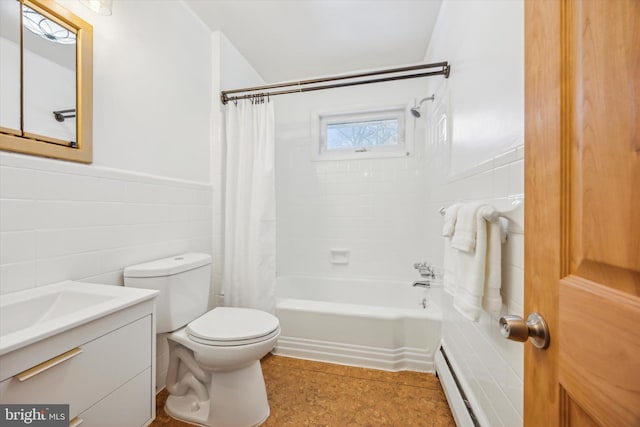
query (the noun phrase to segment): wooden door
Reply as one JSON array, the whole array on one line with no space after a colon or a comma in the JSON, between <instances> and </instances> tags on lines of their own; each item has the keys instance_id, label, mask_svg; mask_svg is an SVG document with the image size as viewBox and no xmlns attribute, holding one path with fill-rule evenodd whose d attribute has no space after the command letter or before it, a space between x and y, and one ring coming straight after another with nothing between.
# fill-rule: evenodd
<instances>
[{"instance_id":1,"label":"wooden door","mask_svg":"<svg viewBox=\"0 0 640 427\"><path fill-rule=\"evenodd\" d=\"M539 312L549 324L552 342L546 351L525 343L525 426L640 426L640 0L525 0L525 210L525 313Z\"/></svg>"}]
</instances>

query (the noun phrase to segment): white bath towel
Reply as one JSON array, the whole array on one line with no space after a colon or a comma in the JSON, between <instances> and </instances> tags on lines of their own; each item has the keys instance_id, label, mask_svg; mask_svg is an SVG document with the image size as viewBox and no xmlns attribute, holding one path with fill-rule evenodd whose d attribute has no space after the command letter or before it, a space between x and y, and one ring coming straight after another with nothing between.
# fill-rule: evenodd
<instances>
[{"instance_id":1,"label":"white bath towel","mask_svg":"<svg viewBox=\"0 0 640 427\"><path fill-rule=\"evenodd\" d=\"M454 233L456 221L457 221L457 217L458 211L461 205L462 204L454 204L446 208L444 215L444 221L442 233L443 237L452 237Z\"/></svg>"},{"instance_id":2,"label":"white bath towel","mask_svg":"<svg viewBox=\"0 0 640 427\"><path fill-rule=\"evenodd\" d=\"M477 233L477 228L476 219L479 207L486 206L480 203L466 203L461 205L457 212L457 216L453 235L451 238L451 246L456 249L466 252L473 252L476 245Z\"/></svg>"},{"instance_id":3,"label":"white bath towel","mask_svg":"<svg viewBox=\"0 0 640 427\"><path fill-rule=\"evenodd\" d=\"M453 288L453 302L454 308L467 318L473 321L477 321L484 306L492 316L499 315L502 303L500 291L501 283L501 247L503 233L501 223L497 213L493 207L485 205L475 207L475 249L471 252L451 249L450 254L454 258L451 264L454 269L454 284L449 289ZM457 226L454 235L458 232Z\"/></svg>"}]
</instances>

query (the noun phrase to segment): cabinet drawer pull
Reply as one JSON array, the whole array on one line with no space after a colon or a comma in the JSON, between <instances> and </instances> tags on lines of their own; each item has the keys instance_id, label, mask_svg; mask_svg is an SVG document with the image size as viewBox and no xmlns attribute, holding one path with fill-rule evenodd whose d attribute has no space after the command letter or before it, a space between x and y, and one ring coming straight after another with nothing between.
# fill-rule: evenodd
<instances>
[{"instance_id":1,"label":"cabinet drawer pull","mask_svg":"<svg viewBox=\"0 0 640 427\"><path fill-rule=\"evenodd\" d=\"M69 427L76 427L83 423L83 419L79 418L80 417L76 417L69 421Z\"/></svg>"},{"instance_id":2,"label":"cabinet drawer pull","mask_svg":"<svg viewBox=\"0 0 640 427\"><path fill-rule=\"evenodd\" d=\"M81 348L77 347L51 359L15 375L14 378L21 382L25 381L30 378L55 366L78 355L84 351Z\"/></svg>"}]
</instances>

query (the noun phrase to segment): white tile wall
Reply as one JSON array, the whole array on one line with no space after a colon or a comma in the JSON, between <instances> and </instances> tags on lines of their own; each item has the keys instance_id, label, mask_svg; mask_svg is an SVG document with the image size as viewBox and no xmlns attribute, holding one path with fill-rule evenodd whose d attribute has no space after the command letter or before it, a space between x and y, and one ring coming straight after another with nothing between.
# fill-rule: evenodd
<instances>
[{"instance_id":1,"label":"white tile wall","mask_svg":"<svg viewBox=\"0 0 640 427\"><path fill-rule=\"evenodd\" d=\"M277 235L277 275L300 275L411 280L418 278L412 263L424 260L427 245L425 216L426 210L426 190L424 146L425 121L409 118L408 125L415 126L415 152L410 157L332 161L311 161L311 113L315 110L329 111L362 104L382 106L402 104L413 105L414 98L422 96L420 82L413 81L393 85L387 84L369 85L364 89L346 89L276 99L276 153ZM344 265L331 264L330 259L330 248L341 248L350 250L349 264Z\"/></svg>"},{"instance_id":2,"label":"white tile wall","mask_svg":"<svg viewBox=\"0 0 640 427\"><path fill-rule=\"evenodd\" d=\"M453 360L466 393L479 414L481 425L508 427L522 425L523 403L523 344L505 340L499 333L497 321L484 312L479 322L470 322L453 309L451 298L446 296L444 300L443 340L449 357ZM427 208L427 239L431 242L440 242L429 247L427 259L441 266L443 261L441 232L442 226L442 217L437 210L459 201L480 200L499 201L523 197L522 148L518 147L509 151L507 156L474 172L455 179L446 176L447 159L450 154L447 146L436 146L431 140L428 150L432 159L427 169L428 192L431 196ZM521 224L511 224L507 241L503 246L503 271L502 278L503 312L512 314L523 315L524 297L524 237Z\"/></svg>"},{"instance_id":3,"label":"white tile wall","mask_svg":"<svg viewBox=\"0 0 640 427\"><path fill-rule=\"evenodd\" d=\"M0 294L12 292L65 280L84 280L90 282L117 285L123 285L123 270L125 266L188 251L211 252L212 218L212 189L210 185L112 170L95 166L79 165L0 152ZM164 387L168 360L168 348L164 334L157 339L156 369L158 389Z\"/></svg>"},{"instance_id":4,"label":"white tile wall","mask_svg":"<svg viewBox=\"0 0 640 427\"><path fill-rule=\"evenodd\" d=\"M119 285L123 284L122 270L125 266L185 251L211 251L211 186L204 184L154 177L92 166L80 165L7 153L0 153L0 294L26 289L68 279Z\"/></svg>"},{"instance_id":5,"label":"white tile wall","mask_svg":"<svg viewBox=\"0 0 640 427\"><path fill-rule=\"evenodd\" d=\"M429 90L445 101L440 111L448 113L451 140L441 143L434 138L435 129L430 130L426 149L431 160L427 167L429 224L427 228L429 240L441 239L442 216L430 212L457 201L505 199L524 196L524 21L522 0L444 0L424 62L447 60L453 65L449 80L428 79ZM517 427L523 424L523 344L505 340L499 333L497 321L485 313L479 322L468 321L453 309L450 298L444 299L443 341L457 369L459 378L483 426ZM523 227L509 231L509 239L503 247L502 292L505 312L522 315L524 303L524 242ZM428 258L442 265L442 244L428 247Z\"/></svg>"},{"instance_id":6,"label":"white tile wall","mask_svg":"<svg viewBox=\"0 0 640 427\"><path fill-rule=\"evenodd\" d=\"M425 235L424 208L424 175L422 171L422 158L312 162L308 161L308 142L304 145L303 158L298 157L298 150L289 150L294 143L283 130L279 135L278 165L285 163L306 163L307 168L303 170L283 170L277 167L278 219L278 273L326 276L350 276L398 279L412 274L412 262L421 260L426 241L415 236ZM329 262L330 248L348 248L351 253L350 263L346 265L334 265Z\"/></svg>"}]
</instances>

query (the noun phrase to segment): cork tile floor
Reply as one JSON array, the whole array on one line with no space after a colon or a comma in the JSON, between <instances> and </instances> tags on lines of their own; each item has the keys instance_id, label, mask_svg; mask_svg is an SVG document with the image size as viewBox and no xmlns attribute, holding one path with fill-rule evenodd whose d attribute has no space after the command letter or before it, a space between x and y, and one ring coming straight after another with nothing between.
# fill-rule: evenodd
<instances>
[{"instance_id":1,"label":"cork tile floor","mask_svg":"<svg viewBox=\"0 0 640 427\"><path fill-rule=\"evenodd\" d=\"M352 426L383 427L456 427L438 379L434 375L414 372L391 372L329 364L277 356L269 355L261 361L272 415L262 426L269 427L290 426L294 427L311 426L341 427ZM157 397L157 417L150 427L186 427L192 425L172 419L164 413L163 407L168 393L164 389Z\"/></svg>"}]
</instances>

